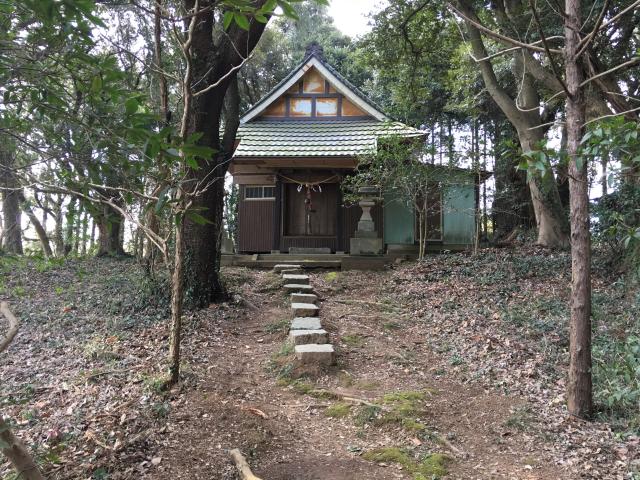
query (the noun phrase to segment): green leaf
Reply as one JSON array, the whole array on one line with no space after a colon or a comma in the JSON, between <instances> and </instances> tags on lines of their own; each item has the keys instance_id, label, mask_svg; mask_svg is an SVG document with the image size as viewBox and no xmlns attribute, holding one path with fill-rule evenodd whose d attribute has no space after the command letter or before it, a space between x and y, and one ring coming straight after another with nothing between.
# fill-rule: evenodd
<instances>
[{"instance_id":1,"label":"green leaf","mask_svg":"<svg viewBox=\"0 0 640 480\"><path fill-rule=\"evenodd\" d=\"M215 150L209 147L200 145L186 145L182 147L182 151L189 156L194 156L204 158L210 158L215 152Z\"/></svg>"},{"instance_id":2,"label":"green leaf","mask_svg":"<svg viewBox=\"0 0 640 480\"><path fill-rule=\"evenodd\" d=\"M234 15L232 11L227 11L224 13L223 20L223 26L224 30L228 30L228 29L234 18Z\"/></svg>"},{"instance_id":3,"label":"green leaf","mask_svg":"<svg viewBox=\"0 0 640 480\"><path fill-rule=\"evenodd\" d=\"M295 10L291 5L289 1L285 0L278 0L277 2L281 9L282 9L285 16L293 19L298 20L299 18Z\"/></svg>"},{"instance_id":4,"label":"green leaf","mask_svg":"<svg viewBox=\"0 0 640 480\"><path fill-rule=\"evenodd\" d=\"M94 93L98 93L102 90L103 84L102 77L99 75L97 75L93 77L91 85L91 91Z\"/></svg>"},{"instance_id":5,"label":"green leaf","mask_svg":"<svg viewBox=\"0 0 640 480\"><path fill-rule=\"evenodd\" d=\"M192 157L187 157L185 160L186 164L192 169L194 170L198 170L200 167L196 158Z\"/></svg>"},{"instance_id":6,"label":"green leaf","mask_svg":"<svg viewBox=\"0 0 640 480\"><path fill-rule=\"evenodd\" d=\"M189 210L186 214L187 217L195 223L199 225L201 225L212 224L213 222L196 212L190 211Z\"/></svg>"},{"instance_id":7,"label":"green leaf","mask_svg":"<svg viewBox=\"0 0 640 480\"><path fill-rule=\"evenodd\" d=\"M125 102L125 111L127 115L132 115L137 112L139 105L138 100L134 97L129 97Z\"/></svg>"},{"instance_id":8,"label":"green leaf","mask_svg":"<svg viewBox=\"0 0 640 480\"><path fill-rule=\"evenodd\" d=\"M167 186L160 193L158 197L158 201L156 204L155 209L156 213L158 213L163 209L166 204L168 199L169 199L168 193L171 187Z\"/></svg>"},{"instance_id":9,"label":"green leaf","mask_svg":"<svg viewBox=\"0 0 640 480\"><path fill-rule=\"evenodd\" d=\"M248 18L244 15L240 13L235 13L234 12L233 17L236 23L241 29L249 31L250 25Z\"/></svg>"}]
</instances>

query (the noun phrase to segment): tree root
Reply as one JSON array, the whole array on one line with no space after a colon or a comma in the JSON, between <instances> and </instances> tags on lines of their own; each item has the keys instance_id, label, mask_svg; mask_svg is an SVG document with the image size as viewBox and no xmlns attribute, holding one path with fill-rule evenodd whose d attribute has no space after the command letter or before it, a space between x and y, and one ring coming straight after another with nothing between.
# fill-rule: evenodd
<instances>
[{"instance_id":1,"label":"tree root","mask_svg":"<svg viewBox=\"0 0 640 480\"><path fill-rule=\"evenodd\" d=\"M233 449L228 452L235 465L242 479L243 480L261 480L260 478L254 475L244 456L242 454L239 449Z\"/></svg>"}]
</instances>

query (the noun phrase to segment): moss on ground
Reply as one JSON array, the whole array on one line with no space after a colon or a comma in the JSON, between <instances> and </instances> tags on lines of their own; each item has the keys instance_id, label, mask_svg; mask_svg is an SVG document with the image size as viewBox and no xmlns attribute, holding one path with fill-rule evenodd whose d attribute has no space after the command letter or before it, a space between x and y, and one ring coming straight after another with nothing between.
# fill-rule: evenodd
<instances>
[{"instance_id":1,"label":"moss on ground","mask_svg":"<svg viewBox=\"0 0 640 480\"><path fill-rule=\"evenodd\" d=\"M450 459L445 455L437 453L429 454L419 461L414 459L407 450L395 447L382 447L365 452L362 456L365 460L376 462L393 463L401 465L405 470L413 475L414 480L430 480L435 478L439 478L447 474L446 464Z\"/></svg>"},{"instance_id":2,"label":"moss on ground","mask_svg":"<svg viewBox=\"0 0 640 480\"><path fill-rule=\"evenodd\" d=\"M339 402L332 405L325 410L325 415L329 417L336 418L342 418L346 416L350 413L351 407L349 403Z\"/></svg>"},{"instance_id":3,"label":"moss on ground","mask_svg":"<svg viewBox=\"0 0 640 480\"><path fill-rule=\"evenodd\" d=\"M357 334L347 334L342 336L341 337L341 342L345 344L354 347L358 347L363 345L365 340L364 337L361 336Z\"/></svg>"},{"instance_id":4,"label":"moss on ground","mask_svg":"<svg viewBox=\"0 0 640 480\"><path fill-rule=\"evenodd\" d=\"M378 423L382 424L389 423L394 423L400 425L407 430L416 432L425 430L425 426L416 420L423 412L423 403L428 392L422 391L403 391L385 395L382 399L382 403L390 409L379 418Z\"/></svg>"},{"instance_id":5,"label":"moss on ground","mask_svg":"<svg viewBox=\"0 0 640 480\"><path fill-rule=\"evenodd\" d=\"M338 272L334 271L333 271L325 274L324 277L325 281L330 282L334 282L338 279L339 275Z\"/></svg>"}]
</instances>

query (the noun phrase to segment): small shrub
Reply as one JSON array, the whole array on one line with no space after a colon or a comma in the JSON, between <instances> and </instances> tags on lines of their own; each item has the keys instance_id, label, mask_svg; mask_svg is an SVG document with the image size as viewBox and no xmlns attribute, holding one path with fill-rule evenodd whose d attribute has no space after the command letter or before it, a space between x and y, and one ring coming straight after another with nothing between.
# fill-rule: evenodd
<instances>
[{"instance_id":1,"label":"small shrub","mask_svg":"<svg viewBox=\"0 0 640 480\"><path fill-rule=\"evenodd\" d=\"M640 337L634 335L627 338L625 342L617 342L613 340L596 345L594 349L594 377L596 401L605 408L609 414L625 416L632 413L637 416L640 403Z\"/></svg>"},{"instance_id":2,"label":"small shrub","mask_svg":"<svg viewBox=\"0 0 640 480\"><path fill-rule=\"evenodd\" d=\"M290 321L286 319L280 319L282 320L275 321L270 323L265 326L264 331L269 334L284 333L288 330Z\"/></svg>"}]
</instances>

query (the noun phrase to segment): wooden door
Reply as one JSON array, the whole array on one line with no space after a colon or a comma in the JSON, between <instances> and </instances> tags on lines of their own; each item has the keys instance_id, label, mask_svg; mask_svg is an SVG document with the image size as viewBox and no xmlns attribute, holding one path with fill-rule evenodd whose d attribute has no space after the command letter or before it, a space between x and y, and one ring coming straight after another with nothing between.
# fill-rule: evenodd
<instances>
[{"instance_id":1,"label":"wooden door","mask_svg":"<svg viewBox=\"0 0 640 480\"><path fill-rule=\"evenodd\" d=\"M337 184L324 184L315 187L315 191L308 192L304 185L299 189L299 185L290 183L285 185L284 216L284 235L296 237L311 236L317 237L322 236L336 236L337 202L338 191Z\"/></svg>"}]
</instances>

